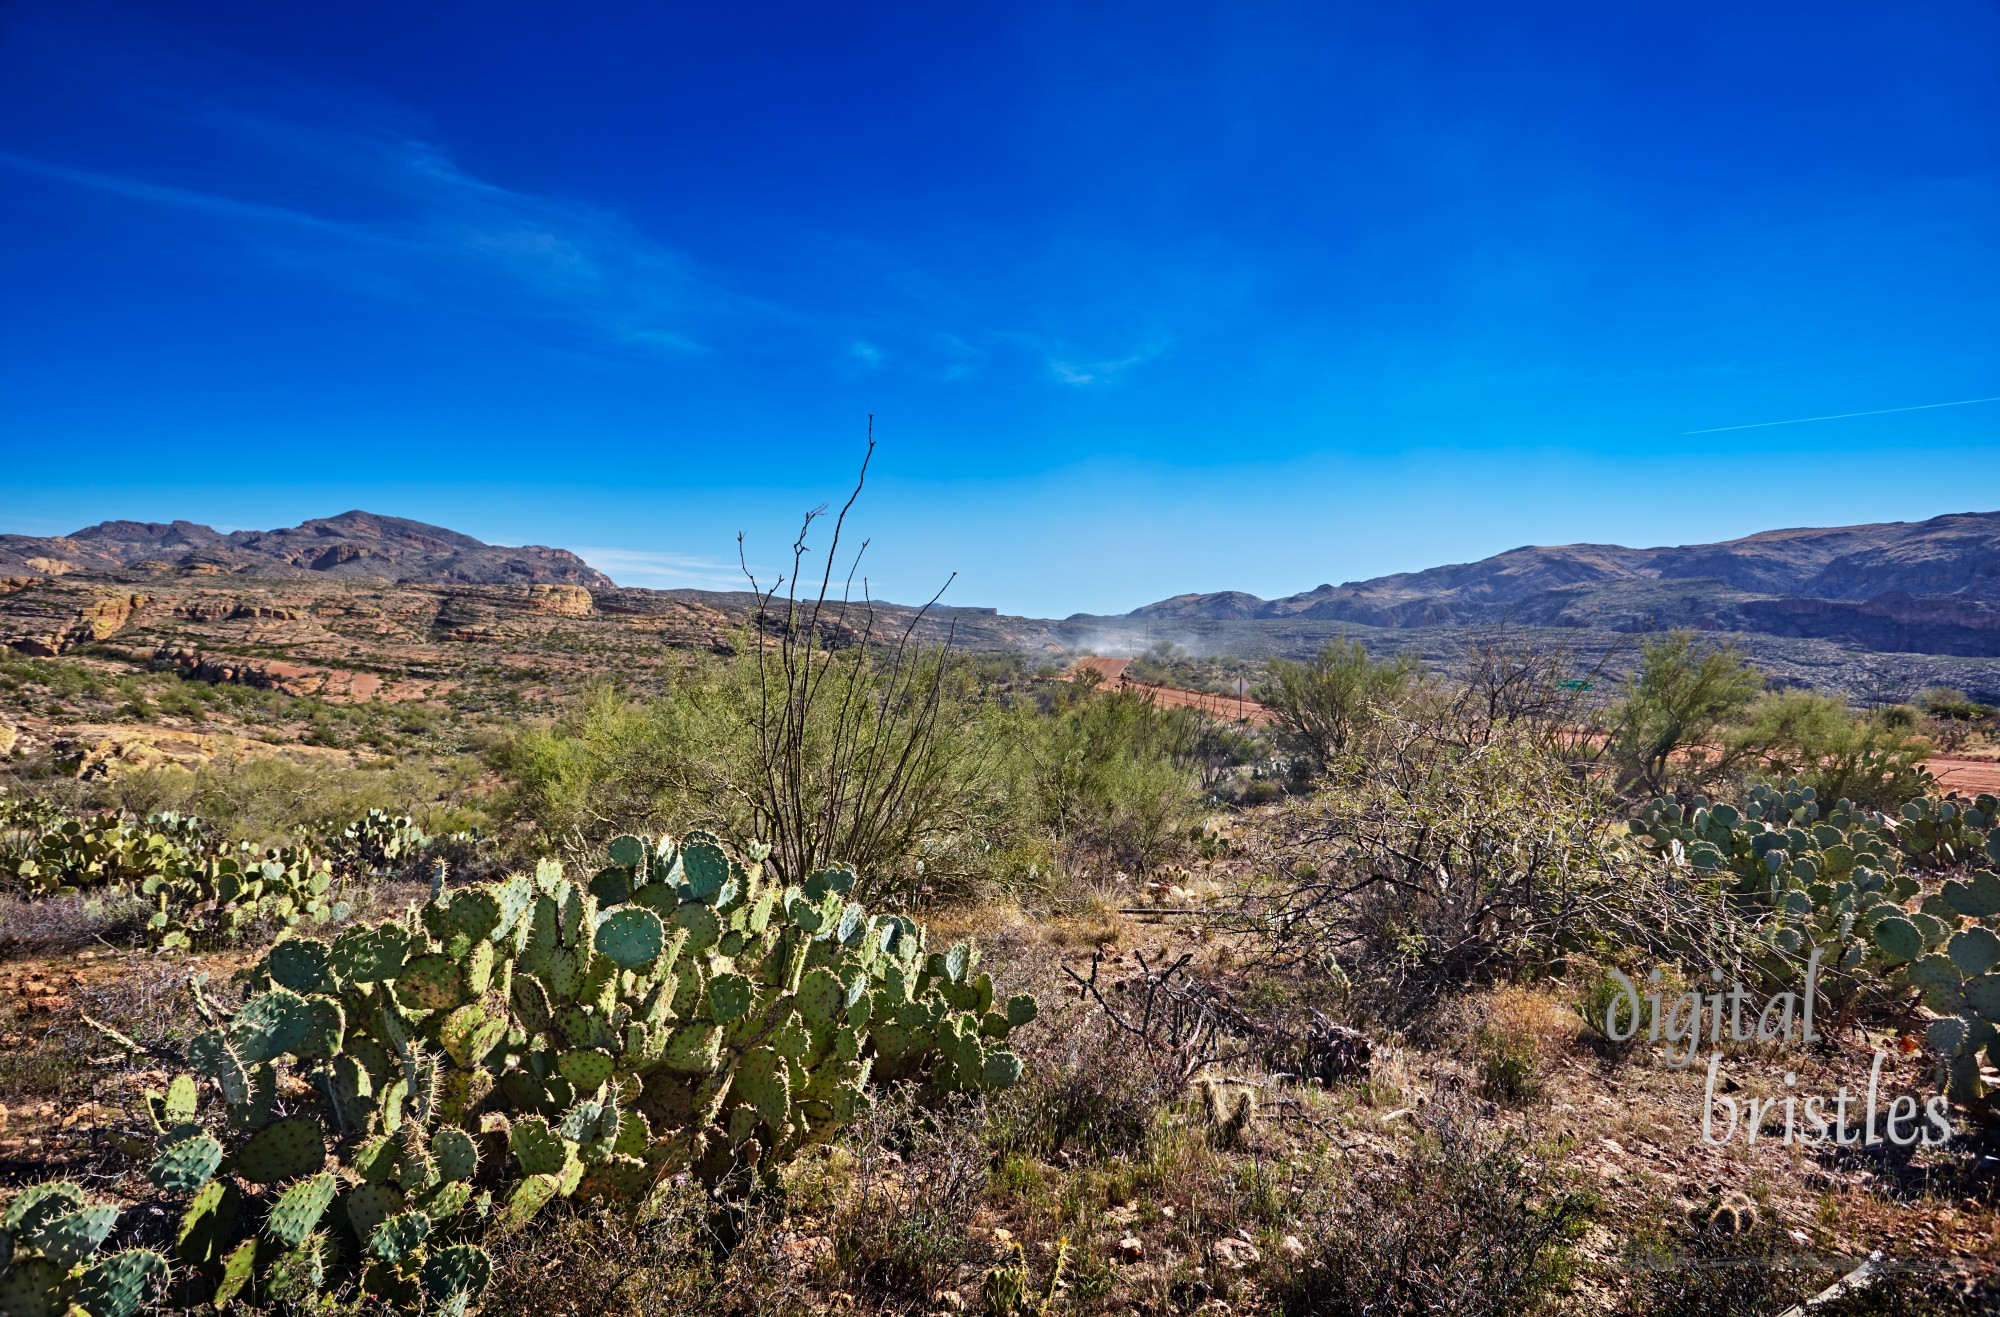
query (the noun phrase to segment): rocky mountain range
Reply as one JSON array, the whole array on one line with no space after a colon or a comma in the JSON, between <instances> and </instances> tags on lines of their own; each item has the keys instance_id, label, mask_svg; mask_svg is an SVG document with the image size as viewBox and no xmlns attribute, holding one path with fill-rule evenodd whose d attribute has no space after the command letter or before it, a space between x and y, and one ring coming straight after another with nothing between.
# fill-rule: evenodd
<instances>
[{"instance_id":1,"label":"rocky mountain range","mask_svg":"<svg viewBox=\"0 0 2000 1317\"><path fill-rule=\"evenodd\" d=\"M1517 549L1479 562L1320 588L1273 601L1238 592L1179 596L1118 616L1014 617L983 608L874 606L877 636L913 627L920 639L972 652L1011 652L1061 664L1080 654L1136 654L1168 640L1195 654L1303 657L1343 634L1382 654L1411 653L1432 669L1450 670L1478 636L1500 626L1528 641L1562 646L1583 666L1623 671L1644 634L1682 626L1714 632L1749 654L1774 680L1880 702L1942 684L2000 703L2000 512L1837 529L1773 531L1722 544L1649 549L1585 545ZM198 679L268 687L333 701L408 699L479 685L497 670L537 671L559 686L641 670L672 650L736 650L756 602L743 592L622 588L564 549L500 547L421 522L353 511L284 530L223 533L191 523L108 522L65 537L0 536L0 650L178 670ZM858 615L835 626L853 644L866 625Z\"/></svg>"},{"instance_id":2,"label":"rocky mountain range","mask_svg":"<svg viewBox=\"0 0 2000 1317\"><path fill-rule=\"evenodd\" d=\"M1317 588L1273 601L1238 592L1181 595L1136 609L1126 617L1147 622L1304 619L1395 629L1501 624L1642 633L1680 627L1828 641L1869 651L2000 657L2000 512L1944 515L1920 522L1769 531L1722 543L1652 548L1586 544L1518 548L1483 560Z\"/></svg>"},{"instance_id":3,"label":"rocky mountain range","mask_svg":"<svg viewBox=\"0 0 2000 1317\"><path fill-rule=\"evenodd\" d=\"M508 547L489 545L468 535L416 521L355 510L280 530L223 532L181 519L167 524L110 520L61 537L0 536L0 576L50 576L158 571L276 578L321 575L381 579L404 584L561 584L613 589L613 581L567 550L538 546Z\"/></svg>"}]
</instances>

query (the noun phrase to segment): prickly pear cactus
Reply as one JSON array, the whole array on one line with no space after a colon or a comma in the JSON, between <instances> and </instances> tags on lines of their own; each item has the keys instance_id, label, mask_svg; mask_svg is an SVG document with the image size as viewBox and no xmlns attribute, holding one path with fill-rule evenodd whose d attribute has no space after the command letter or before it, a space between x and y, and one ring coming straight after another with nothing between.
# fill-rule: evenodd
<instances>
[{"instance_id":1,"label":"prickly pear cactus","mask_svg":"<svg viewBox=\"0 0 2000 1317\"><path fill-rule=\"evenodd\" d=\"M16 807L9 814L36 821L41 830L0 847L0 888L14 887L35 895L53 895L89 889L139 891L156 907L148 923L148 939L161 950L183 950L227 941L258 925L320 923L345 917L347 911L329 864L300 847L278 848L256 856L246 847L228 848L213 828L194 817L170 813L152 814L140 825L112 816L81 818Z\"/></svg>"},{"instance_id":2,"label":"prickly pear cactus","mask_svg":"<svg viewBox=\"0 0 2000 1317\"><path fill-rule=\"evenodd\" d=\"M157 875L176 871L213 842L201 820L175 814L154 814L138 825L115 815L80 817L18 803L9 810L14 825L27 824L0 850L0 886L40 897L101 888L129 888Z\"/></svg>"},{"instance_id":3,"label":"prickly pear cactus","mask_svg":"<svg viewBox=\"0 0 2000 1317\"><path fill-rule=\"evenodd\" d=\"M335 867L345 873L380 876L403 870L416 861L432 839L418 827L410 817L393 815L382 809L370 809L362 818L349 825L330 840L328 851Z\"/></svg>"},{"instance_id":4,"label":"prickly pear cactus","mask_svg":"<svg viewBox=\"0 0 2000 1317\"><path fill-rule=\"evenodd\" d=\"M149 940L162 950L184 950L229 941L262 922L287 927L345 919L349 907L340 897L330 865L301 847L274 848L258 859L246 849L203 855L189 854L184 863L147 877L139 888L157 906L148 923Z\"/></svg>"},{"instance_id":5,"label":"prickly pear cactus","mask_svg":"<svg viewBox=\"0 0 2000 1317\"><path fill-rule=\"evenodd\" d=\"M681 840L619 837L610 863L582 884L553 862L496 883L442 890L401 920L348 927L328 941L298 933L279 941L247 975L253 995L188 1045L189 1061L223 1102L220 1128L193 1119L195 1083L178 1081L154 1099L156 1185L192 1199L183 1227L184 1263L218 1301L241 1295L276 1296L348 1268L368 1293L393 1306L476 1301L491 1264L472 1242L477 1229L517 1230L558 1196L641 1204L663 1178L686 1171L715 1188L768 1178L804 1148L828 1141L868 1105L871 1078L908 1079L937 1094L1006 1088L1022 1073L1006 1038L1037 1015L1032 997L998 1001L970 946L931 951L923 930L906 916L872 916L849 900L853 871L827 868L797 887L778 884L711 834ZM315 1101L278 1100L302 1081ZM238 1185L266 1186L255 1209Z\"/></svg>"},{"instance_id":6,"label":"prickly pear cactus","mask_svg":"<svg viewBox=\"0 0 2000 1317\"><path fill-rule=\"evenodd\" d=\"M1635 837L1673 860L1729 880L1736 898L1764 910L1763 929L1778 968L1820 951L1823 989L1836 1007L1871 1005L1882 1014L1915 1000L1935 1016L1925 1027L1926 1041L1945 1067L1948 1093L1959 1102L1975 1103L1985 1095L1979 1058L2000 1067L2000 872L2000 799L1983 794L1970 801L1924 797L1908 802L1894 815L1857 810L1843 800L1823 817L1813 791L1756 786L1742 809L1698 799L1690 810L1665 799L1648 804L1631 824Z\"/></svg>"},{"instance_id":7,"label":"prickly pear cactus","mask_svg":"<svg viewBox=\"0 0 2000 1317\"><path fill-rule=\"evenodd\" d=\"M82 1313L89 1317L128 1317L154 1302L165 1289L169 1273L168 1261L156 1251L133 1248L100 1254L99 1250L113 1231L120 1211L113 1205L91 1205L80 1187L64 1180L30 1186L14 1194L0 1213L0 1314Z\"/></svg>"}]
</instances>

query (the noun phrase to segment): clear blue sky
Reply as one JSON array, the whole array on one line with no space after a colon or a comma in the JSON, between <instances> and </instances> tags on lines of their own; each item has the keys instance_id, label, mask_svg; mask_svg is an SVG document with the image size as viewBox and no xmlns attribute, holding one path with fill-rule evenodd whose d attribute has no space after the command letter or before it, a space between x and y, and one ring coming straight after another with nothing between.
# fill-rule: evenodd
<instances>
[{"instance_id":1,"label":"clear blue sky","mask_svg":"<svg viewBox=\"0 0 2000 1317\"><path fill-rule=\"evenodd\" d=\"M2000 10L1990 3L1464 4L1297 3L593 4L0 1L0 530L56 534L111 516L265 528L357 507L442 523L491 540L576 547L628 584L728 584L739 528L760 566L776 563L798 510L842 492L870 412L878 414L877 479L860 512L879 593L912 599L957 568L951 600L1039 614L1123 610L1174 592L1234 588L1272 595L1544 542L1698 542L1780 525L1836 524L2000 507L2000 403L1696 435L1684 431L2000 396Z\"/></svg>"}]
</instances>

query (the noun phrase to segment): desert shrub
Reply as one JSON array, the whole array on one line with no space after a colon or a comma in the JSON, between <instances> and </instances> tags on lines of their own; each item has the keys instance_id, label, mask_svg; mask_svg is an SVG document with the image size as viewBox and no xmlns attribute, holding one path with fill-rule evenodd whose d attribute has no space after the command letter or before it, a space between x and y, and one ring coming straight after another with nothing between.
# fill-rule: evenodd
<instances>
[{"instance_id":1,"label":"desert shrub","mask_svg":"<svg viewBox=\"0 0 2000 1317\"><path fill-rule=\"evenodd\" d=\"M1184 1084L1174 1067L1162 1063L1144 1047L1131 1045L1100 1028L1078 1027L1074 1014L1067 1014L1042 1031L1024 1056L1031 1063L1022 1083L994 1100L989 1140L1000 1158L1023 1154L1047 1162L1083 1161L1087 1163L1142 1153L1154 1132L1159 1111L1181 1093Z\"/></svg>"},{"instance_id":2,"label":"desert shrub","mask_svg":"<svg viewBox=\"0 0 2000 1317\"><path fill-rule=\"evenodd\" d=\"M1330 641L1317 655L1301 662L1271 659L1259 698L1275 711L1282 725L1290 732L1308 758L1322 766L1341 753L1387 708L1393 706L1418 680L1417 660L1407 656L1378 661L1371 658L1362 642L1343 638Z\"/></svg>"},{"instance_id":3,"label":"desert shrub","mask_svg":"<svg viewBox=\"0 0 2000 1317\"><path fill-rule=\"evenodd\" d=\"M1544 994L1511 984L1498 989L1478 1004L1471 1048L1482 1092L1493 1101L1509 1104L1525 1103L1541 1094L1550 1064L1576 1037L1575 1019Z\"/></svg>"},{"instance_id":4,"label":"desert shrub","mask_svg":"<svg viewBox=\"0 0 2000 1317\"><path fill-rule=\"evenodd\" d=\"M750 734L743 712L744 694L723 664L704 663L676 676L660 699L639 700L606 683L590 687L550 725L529 727L494 748L494 759L510 781L509 815L531 827L531 845L551 850L566 844L573 850L598 847L628 827L659 832L703 825L741 835L749 831L750 812L741 792L751 756Z\"/></svg>"},{"instance_id":5,"label":"desert shrub","mask_svg":"<svg viewBox=\"0 0 2000 1317\"><path fill-rule=\"evenodd\" d=\"M1604 680L1603 661L1587 667L1573 649L1564 643L1522 637L1501 627L1473 634L1460 666L1459 680L1440 694L1448 704L1450 725L1467 742L1479 742L1501 734L1529 740L1582 759L1591 756L1600 737L1604 698L1599 689Z\"/></svg>"},{"instance_id":6,"label":"desert shrub","mask_svg":"<svg viewBox=\"0 0 2000 1317\"><path fill-rule=\"evenodd\" d=\"M1952 721L1978 721L1991 716L1994 711L1992 707L1973 701L1963 692L1947 687L1931 687L1922 692L1917 702L1926 713L1935 718Z\"/></svg>"},{"instance_id":7,"label":"desert shrub","mask_svg":"<svg viewBox=\"0 0 2000 1317\"><path fill-rule=\"evenodd\" d=\"M1573 1249L1594 1211L1593 1197L1568 1183L1559 1166L1563 1150L1497 1128L1464 1108L1439 1100L1420 1112L1421 1125L1407 1149L1389 1166L1357 1171L1335 1163L1305 1192L1298 1206L1297 1231L1306 1250L1273 1277L1273 1294L1286 1317L1515 1317L1556 1311L1575 1268Z\"/></svg>"},{"instance_id":8,"label":"desert shrub","mask_svg":"<svg viewBox=\"0 0 2000 1317\"><path fill-rule=\"evenodd\" d=\"M1763 676L1730 645L1703 649L1691 632L1680 632L1643 644L1639 666L1629 679L1609 747L1623 780L1656 795L1674 788L1695 789L1731 771L1736 757L1721 744L1725 732L1747 710L1764 685Z\"/></svg>"},{"instance_id":9,"label":"desert shrub","mask_svg":"<svg viewBox=\"0 0 2000 1317\"><path fill-rule=\"evenodd\" d=\"M1397 724L1334 770L1346 786L1294 805L1282 824L1290 868L1271 883L1252 907L1253 920L1281 959L1321 961L1327 956L1371 971L1356 990L1356 1003L1398 1013L1417 1011L1445 991L1531 973L1565 950L1591 945L1646 889L1628 874L1614 831L1618 818L1606 793L1548 749L1507 736L1472 746L1457 745L1422 724Z\"/></svg>"},{"instance_id":10,"label":"desert shrub","mask_svg":"<svg viewBox=\"0 0 2000 1317\"><path fill-rule=\"evenodd\" d=\"M372 810L409 815L423 831L439 834L491 825L474 789L482 768L477 760L464 756L445 759L403 758L381 766L335 766L273 756L246 760L216 760L192 770L171 766L128 773L106 780L97 790L101 805L138 815L168 811L197 815L220 827L231 839L262 847L336 835Z\"/></svg>"},{"instance_id":11,"label":"desert shrub","mask_svg":"<svg viewBox=\"0 0 2000 1317\"><path fill-rule=\"evenodd\" d=\"M1160 709L1138 692L1102 692L1066 687L1050 694L1048 704L1024 703L990 716L985 731L1001 751L1000 771L1005 775L1005 800L1066 847L1105 852L1117 862L1145 870L1170 855L1178 846L1199 801L1199 770L1204 720L1190 710Z\"/></svg>"},{"instance_id":12,"label":"desert shrub","mask_svg":"<svg viewBox=\"0 0 2000 1317\"><path fill-rule=\"evenodd\" d=\"M815 661L817 678L789 730L780 729L787 701L761 684L779 679L744 661L703 663L677 675L658 699L640 700L607 685L591 689L551 725L526 729L497 748L494 759L512 784L508 812L528 829L532 845L585 859L626 826L662 831L700 827L770 839L773 863L797 878L836 858L867 873L873 898L908 898L925 890L967 888L995 871L994 788L977 722L977 693L966 673L950 670L942 655L921 658L933 725L915 739L895 728L923 712L909 707L908 674L895 677L900 696L868 649L857 646ZM892 744L907 763L886 764Z\"/></svg>"},{"instance_id":13,"label":"desert shrub","mask_svg":"<svg viewBox=\"0 0 2000 1317\"><path fill-rule=\"evenodd\" d=\"M844 1145L849 1154L842 1196L834 1211L830 1233L834 1259L845 1279L879 1295L922 1301L950 1280L971 1255L970 1223L987 1182L989 1159L980 1135L986 1117L981 1102L959 1099L931 1109L919 1104L909 1089L889 1093L850 1131Z\"/></svg>"},{"instance_id":14,"label":"desert shrub","mask_svg":"<svg viewBox=\"0 0 2000 1317\"><path fill-rule=\"evenodd\" d=\"M1795 780L1798 785L1813 787L1818 797L1829 802L1848 799L1868 808L1894 807L1927 791L1934 783L1921 764L1935 751L1931 743L1913 732L1915 718L1899 718L1896 706L1869 716L1855 715L1839 699L1798 690L1768 693L1750 706L1741 725L1728 733L1729 756L1757 775L1769 781Z\"/></svg>"}]
</instances>

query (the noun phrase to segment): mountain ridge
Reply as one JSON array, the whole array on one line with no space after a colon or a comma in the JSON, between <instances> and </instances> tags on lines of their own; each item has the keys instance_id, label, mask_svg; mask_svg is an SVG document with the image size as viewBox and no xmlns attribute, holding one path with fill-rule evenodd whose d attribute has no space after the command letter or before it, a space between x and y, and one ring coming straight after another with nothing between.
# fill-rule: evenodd
<instances>
[{"instance_id":1,"label":"mountain ridge","mask_svg":"<svg viewBox=\"0 0 2000 1317\"><path fill-rule=\"evenodd\" d=\"M1772 530L1717 543L1643 548L1598 544L1523 546L1481 560L1331 585L1268 601L1238 590L1182 595L1143 606L1123 616L1141 621L1236 621L1306 618L1388 628L1502 624L1644 631L1683 627L1829 639L1866 648L1985 656L2000 655L2000 512L1946 514L1922 521Z\"/></svg>"},{"instance_id":2,"label":"mountain ridge","mask_svg":"<svg viewBox=\"0 0 2000 1317\"><path fill-rule=\"evenodd\" d=\"M60 537L0 535L0 574L47 576L171 569L214 575L378 577L398 584L565 584L614 589L615 582L570 551L544 546L496 546L441 526L357 509L286 528L224 532L182 519L164 523L110 519Z\"/></svg>"}]
</instances>

